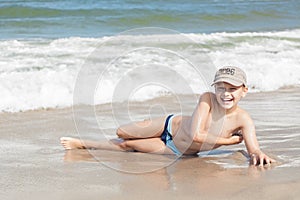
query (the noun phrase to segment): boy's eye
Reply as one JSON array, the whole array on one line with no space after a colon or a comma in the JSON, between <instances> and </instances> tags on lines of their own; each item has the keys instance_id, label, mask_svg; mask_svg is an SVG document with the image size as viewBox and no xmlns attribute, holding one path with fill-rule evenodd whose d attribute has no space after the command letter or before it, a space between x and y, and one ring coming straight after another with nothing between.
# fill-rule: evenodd
<instances>
[{"instance_id":1,"label":"boy's eye","mask_svg":"<svg viewBox=\"0 0 300 200\"><path fill-rule=\"evenodd\" d=\"M217 87L216 90L218 92L226 92L224 91L231 92L235 92L238 88L235 87L226 89L226 88L221 87Z\"/></svg>"},{"instance_id":2,"label":"boy's eye","mask_svg":"<svg viewBox=\"0 0 300 200\"><path fill-rule=\"evenodd\" d=\"M225 88L219 87L216 89L218 92L222 92L225 91Z\"/></svg>"}]
</instances>

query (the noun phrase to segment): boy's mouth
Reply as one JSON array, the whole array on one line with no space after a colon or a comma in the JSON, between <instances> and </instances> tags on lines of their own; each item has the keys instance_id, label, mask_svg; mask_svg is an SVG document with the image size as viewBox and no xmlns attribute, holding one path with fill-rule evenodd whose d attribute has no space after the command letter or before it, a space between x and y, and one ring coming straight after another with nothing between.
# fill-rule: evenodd
<instances>
[{"instance_id":1,"label":"boy's mouth","mask_svg":"<svg viewBox=\"0 0 300 200\"><path fill-rule=\"evenodd\" d=\"M225 103L229 103L233 101L233 98L221 98L221 100Z\"/></svg>"}]
</instances>

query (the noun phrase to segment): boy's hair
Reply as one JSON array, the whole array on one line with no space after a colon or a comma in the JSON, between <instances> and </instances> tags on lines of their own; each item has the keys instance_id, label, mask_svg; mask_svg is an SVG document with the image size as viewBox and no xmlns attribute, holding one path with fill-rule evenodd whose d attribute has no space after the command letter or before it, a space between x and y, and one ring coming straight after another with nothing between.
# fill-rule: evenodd
<instances>
[{"instance_id":1,"label":"boy's hair","mask_svg":"<svg viewBox=\"0 0 300 200\"><path fill-rule=\"evenodd\" d=\"M217 72L216 72L214 80L212 84L212 86L217 83L221 82L225 82L235 86L242 86L242 85L246 87L247 83L247 79L246 74L243 70L237 67L233 66L228 66L220 68Z\"/></svg>"}]
</instances>

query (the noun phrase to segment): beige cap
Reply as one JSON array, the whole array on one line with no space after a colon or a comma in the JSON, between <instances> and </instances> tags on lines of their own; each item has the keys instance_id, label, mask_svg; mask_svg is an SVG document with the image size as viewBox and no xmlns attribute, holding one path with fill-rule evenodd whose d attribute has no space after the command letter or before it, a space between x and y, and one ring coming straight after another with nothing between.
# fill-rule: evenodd
<instances>
[{"instance_id":1,"label":"beige cap","mask_svg":"<svg viewBox=\"0 0 300 200\"><path fill-rule=\"evenodd\" d=\"M241 69L237 67L231 66L227 66L221 68L216 72L214 80L212 86L217 83L221 82L225 82L235 86L239 86L243 85L246 86L247 82L247 78L245 72Z\"/></svg>"}]
</instances>

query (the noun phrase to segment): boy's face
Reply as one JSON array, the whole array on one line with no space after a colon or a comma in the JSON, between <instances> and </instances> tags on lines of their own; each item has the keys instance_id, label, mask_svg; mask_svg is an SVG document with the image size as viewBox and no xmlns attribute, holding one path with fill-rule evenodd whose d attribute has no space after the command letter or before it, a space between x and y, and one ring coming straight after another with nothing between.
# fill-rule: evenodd
<instances>
[{"instance_id":1,"label":"boy's face","mask_svg":"<svg viewBox=\"0 0 300 200\"><path fill-rule=\"evenodd\" d=\"M245 96L248 90L247 87L241 86L235 86L225 82L215 83L215 92L217 101L221 107L222 107L227 110L231 109L237 106L237 105L241 98Z\"/></svg>"}]
</instances>

